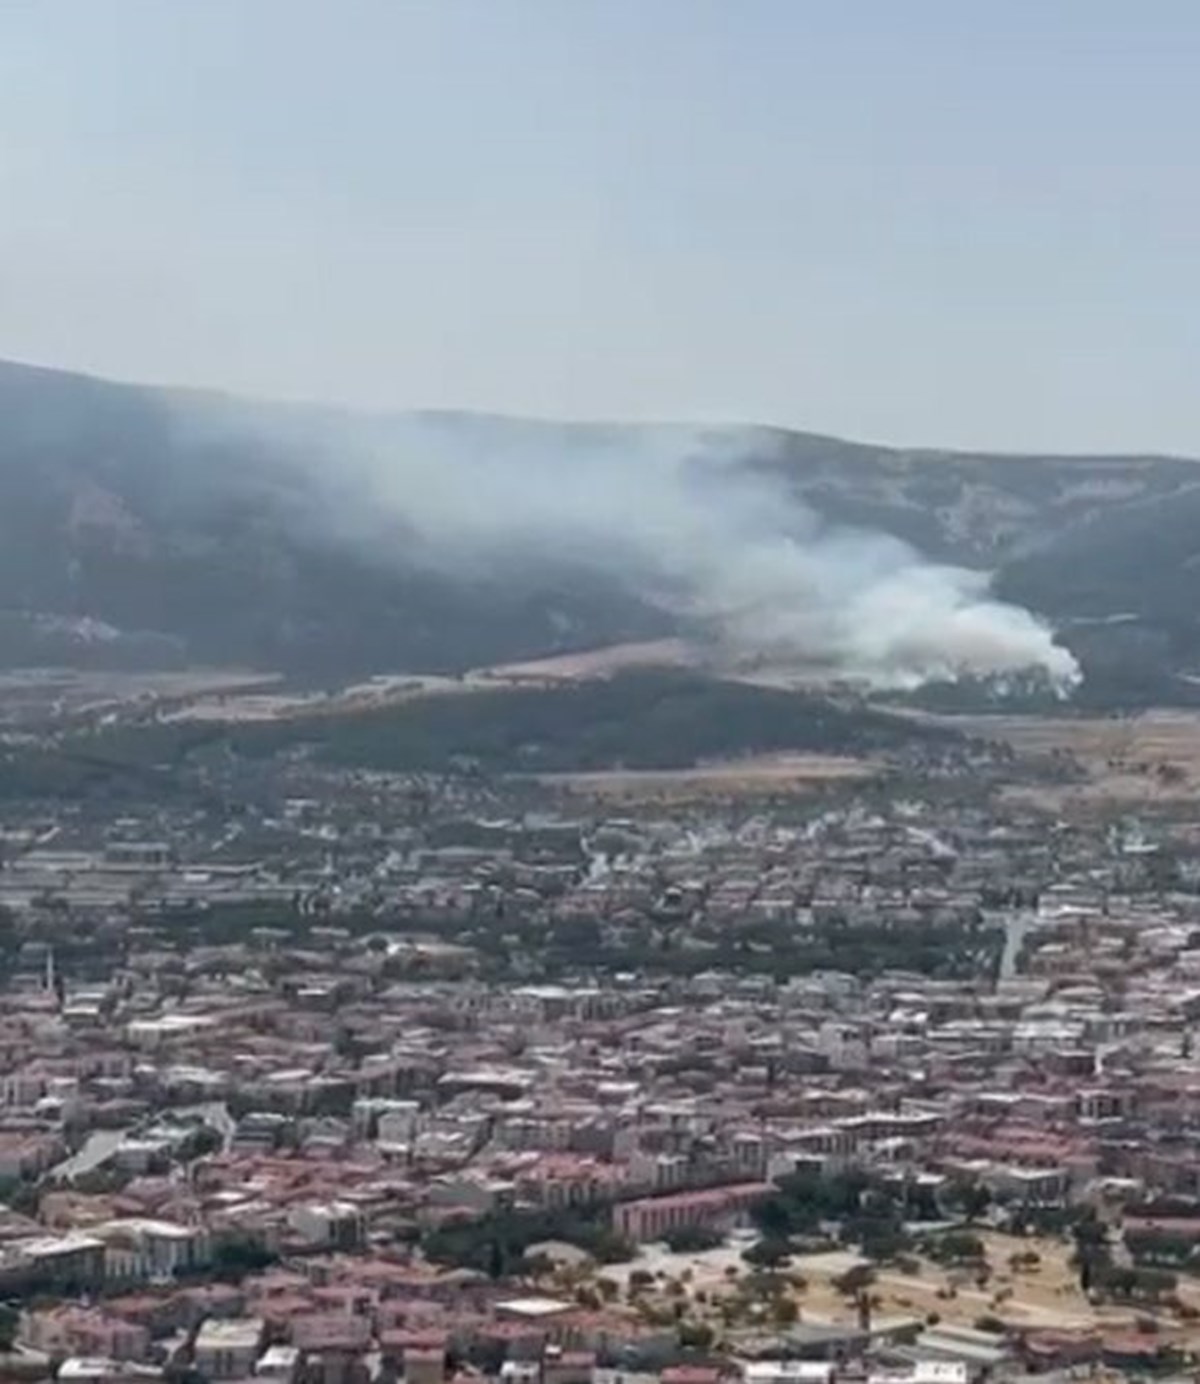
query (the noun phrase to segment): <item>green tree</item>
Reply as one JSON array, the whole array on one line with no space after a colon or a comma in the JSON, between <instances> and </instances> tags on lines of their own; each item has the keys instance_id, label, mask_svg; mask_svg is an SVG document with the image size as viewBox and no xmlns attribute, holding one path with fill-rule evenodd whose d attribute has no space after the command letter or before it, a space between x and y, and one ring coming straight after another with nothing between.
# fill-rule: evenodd
<instances>
[{"instance_id":1,"label":"green tree","mask_svg":"<svg viewBox=\"0 0 1200 1384\"><path fill-rule=\"evenodd\" d=\"M797 1303L790 1295L780 1295L775 1301L772 1308L772 1316L776 1326L785 1329L795 1324L799 1316L799 1311Z\"/></svg>"},{"instance_id":2,"label":"green tree","mask_svg":"<svg viewBox=\"0 0 1200 1384\"><path fill-rule=\"evenodd\" d=\"M874 1283L876 1275L874 1268L869 1265L861 1264L852 1267L832 1281L836 1291L843 1296L851 1297L856 1295Z\"/></svg>"},{"instance_id":3,"label":"green tree","mask_svg":"<svg viewBox=\"0 0 1200 1384\"><path fill-rule=\"evenodd\" d=\"M212 1268L217 1277L231 1283L240 1283L245 1277L258 1272L278 1262L278 1256L252 1235L233 1235L220 1238L214 1246Z\"/></svg>"},{"instance_id":4,"label":"green tree","mask_svg":"<svg viewBox=\"0 0 1200 1384\"><path fill-rule=\"evenodd\" d=\"M741 1255L742 1260L752 1267L775 1271L787 1264L790 1259L790 1245L785 1241L763 1239L749 1246Z\"/></svg>"},{"instance_id":5,"label":"green tree","mask_svg":"<svg viewBox=\"0 0 1200 1384\"><path fill-rule=\"evenodd\" d=\"M712 1327L706 1323L684 1320L679 1323L678 1330L678 1337L681 1348L686 1350L707 1351L711 1349L714 1341L714 1333Z\"/></svg>"},{"instance_id":6,"label":"green tree","mask_svg":"<svg viewBox=\"0 0 1200 1384\"><path fill-rule=\"evenodd\" d=\"M968 1222L973 1222L982 1218L990 1207L992 1200L991 1192L984 1184L974 1179L961 1179L947 1189L946 1198L947 1204L958 1210Z\"/></svg>"},{"instance_id":7,"label":"green tree","mask_svg":"<svg viewBox=\"0 0 1200 1384\"><path fill-rule=\"evenodd\" d=\"M978 1235L970 1231L958 1230L930 1237L924 1242L923 1249L928 1257L942 1264L979 1263L986 1259L986 1250L983 1242Z\"/></svg>"},{"instance_id":8,"label":"green tree","mask_svg":"<svg viewBox=\"0 0 1200 1384\"><path fill-rule=\"evenodd\" d=\"M187 1161L219 1153L224 1148L224 1141L219 1132L209 1125L200 1125L188 1138L183 1149L183 1159Z\"/></svg>"},{"instance_id":9,"label":"green tree","mask_svg":"<svg viewBox=\"0 0 1200 1384\"><path fill-rule=\"evenodd\" d=\"M680 1227L666 1233L664 1240L670 1250L677 1253L694 1253L718 1248L723 1242L724 1236L717 1230L709 1226L697 1225Z\"/></svg>"}]
</instances>

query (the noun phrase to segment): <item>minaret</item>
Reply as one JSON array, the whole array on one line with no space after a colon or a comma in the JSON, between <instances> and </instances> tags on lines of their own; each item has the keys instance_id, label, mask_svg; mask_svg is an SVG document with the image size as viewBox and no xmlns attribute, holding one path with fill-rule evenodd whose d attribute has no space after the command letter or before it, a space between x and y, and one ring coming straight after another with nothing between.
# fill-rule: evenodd
<instances>
[{"instance_id":1,"label":"minaret","mask_svg":"<svg viewBox=\"0 0 1200 1384\"><path fill-rule=\"evenodd\" d=\"M53 947L48 944L46 952L44 983L44 990L46 994L54 997L57 1002L61 1004L62 997L58 987L58 978L56 973Z\"/></svg>"}]
</instances>

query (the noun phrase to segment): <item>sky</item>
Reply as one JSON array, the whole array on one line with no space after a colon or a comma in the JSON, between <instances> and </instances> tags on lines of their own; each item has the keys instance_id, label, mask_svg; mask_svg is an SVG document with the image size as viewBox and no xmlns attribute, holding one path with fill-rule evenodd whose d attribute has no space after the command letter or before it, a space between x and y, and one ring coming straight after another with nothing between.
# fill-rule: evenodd
<instances>
[{"instance_id":1,"label":"sky","mask_svg":"<svg viewBox=\"0 0 1200 1384\"><path fill-rule=\"evenodd\" d=\"M896 444L1008 449L1176 451L1200 456L1200 6L1193 0L249 0L0 0L0 356L133 379L389 408L468 408L555 416L768 422Z\"/></svg>"}]
</instances>

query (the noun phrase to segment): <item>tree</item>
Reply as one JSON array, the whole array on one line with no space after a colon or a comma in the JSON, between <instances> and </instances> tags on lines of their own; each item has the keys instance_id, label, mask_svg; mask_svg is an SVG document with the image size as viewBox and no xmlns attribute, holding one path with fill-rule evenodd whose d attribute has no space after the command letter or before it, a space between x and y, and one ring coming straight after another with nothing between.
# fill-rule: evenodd
<instances>
[{"instance_id":1,"label":"tree","mask_svg":"<svg viewBox=\"0 0 1200 1384\"><path fill-rule=\"evenodd\" d=\"M1078 1253L1087 1250L1107 1250L1108 1235L1106 1226L1097 1217L1094 1209L1087 1207L1074 1222L1071 1232Z\"/></svg>"},{"instance_id":2,"label":"tree","mask_svg":"<svg viewBox=\"0 0 1200 1384\"><path fill-rule=\"evenodd\" d=\"M499 1211L473 1220L450 1222L424 1232L423 1249L428 1258L439 1263L475 1269L497 1280L518 1271L529 1246L548 1240L560 1241L577 1246L602 1263L628 1262L634 1255L633 1247L614 1231L610 1223L595 1209L566 1208L553 1211Z\"/></svg>"},{"instance_id":3,"label":"tree","mask_svg":"<svg viewBox=\"0 0 1200 1384\"><path fill-rule=\"evenodd\" d=\"M775 1271L787 1264L790 1259L790 1245L785 1241L763 1239L748 1247L742 1254L743 1261L752 1267Z\"/></svg>"},{"instance_id":4,"label":"tree","mask_svg":"<svg viewBox=\"0 0 1200 1384\"><path fill-rule=\"evenodd\" d=\"M1092 1282L1106 1293L1118 1298L1157 1301L1162 1297L1175 1291L1177 1284L1177 1276L1169 1271L1150 1268L1128 1268L1109 1265L1101 1265L1093 1260L1087 1263Z\"/></svg>"},{"instance_id":5,"label":"tree","mask_svg":"<svg viewBox=\"0 0 1200 1384\"><path fill-rule=\"evenodd\" d=\"M369 1045L365 1044L351 1028L345 1025L340 1025L334 1034L333 1049L336 1055L345 1061L354 1064L359 1064L370 1051Z\"/></svg>"},{"instance_id":6,"label":"tree","mask_svg":"<svg viewBox=\"0 0 1200 1384\"><path fill-rule=\"evenodd\" d=\"M0 1303L0 1351L11 1351L18 1331L20 1319L18 1310L9 1303Z\"/></svg>"},{"instance_id":7,"label":"tree","mask_svg":"<svg viewBox=\"0 0 1200 1384\"><path fill-rule=\"evenodd\" d=\"M698 1225L679 1227L666 1233L664 1240L670 1250L677 1253L689 1253L700 1252L717 1248L723 1243L723 1237L720 1232L709 1226Z\"/></svg>"},{"instance_id":8,"label":"tree","mask_svg":"<svg viewBox=\"0 0 1200 1384\"><path fill-rule=\"evenodd\" d=\"M859 1264L853 1266L844 1273L832 1280L833 1286L837 1292L844 1296L853 1297L869 1286L875 1281L876 1271L872 1266L865 1264Z\"/></svg>"},{"instance_id":9,"label":"tree","mask_svg":"<svg viewBox=\"0 0 1200 1384\"><path fill-rule=\"evenodd\" d=\"M775 1325L781 1328L786 1328L795 1324L799 1316L798 1306L794 1298L786 1295L780 1295L775 1301L772 1309L772 1313Z\"/></svg>"},{"instance_id":10,"label":"tree","mask_svg":"<svg viewBox=\"0 0 1200 1384\"><path fill-rule=\"evenodd\" d=\"M927 1256L942 1264L971 1263L985 1262L986 1256L985 1246L978 1235L969 1231L950 1231L943 1234L931 1237L924 1242L923 1249Z\"/></svg>"},{"instance_id":11,"label":"tree","mask_svg":"<svg viewBox=\"0 0 1200 1384\"><path fill-rule=\"evenodd\" d=\"M957 1208L968 1222L973 1222L983 1217L993 1201L991 1192L985 1185L975 1179L960 1179L947 1189L946 1198L948 1205Z\"/></svg>"},{"instance_id":12,"label":"tree","mask_svg":"<svg viewBox=\"0 0 1200 1384\"><path fill-rule=\"evenodd\" d=\"M755 1223L764 1236L770 1239L785 1240L793 1231L793 1207L795 1203L778 1194L766 1197L758 1206L753 1213Z\"/></svg>"},{"instance_id":13,"label":"tree","mask_svg":"<svg viewBox=\"0 0 1200 1384\"><path fill-rule=\"evenodd\" d=\"M1098 1218L1094 1210L1088 1207L1078 1216L1071 1231L1075 1246L1074 1260L1078 1264L1080 1288L1086 1295L1105 1276L1111 1265L1111 1256L1107 1228Z\"/></svg>"},{"instance_id":14,"label":"tree","mask_svg":"<svg viewBox=\"0 0 1200 1384\"><path fill-rule=\"evenodd\" d=\"M1160 1230L1127 1231L1124 1236L1124 1244L1137 1263L1145 1262L1153 1264L1165 1263L1173 1265L1187 1264L1196 1248L1196 1242L1192 1237Z\"/></svg>"},{"instance_id":15,"label":"tree","mask_svg":"<svg viewBox=\"0 0 1200 1384\"><path fill-rule=\"evenodd\" d=\"M19 1214L36 1217L40 1202L39 1190L35 1183L19 1178L11 1178L0 1181L0 1202Z\"/></svg>"},{"instance_id":16,"label":"tree","mask_svg":"<svg viewBox=\"0 0 1200 1384\"><path fill-rule=\"evenodd\" d=\"M858 1243L863 1255L877 1262L892 1261L912 1248L912 1238L904 1231L903 1223L893 1209L889 1209L885 1214L878 1216L865 1215L855 1222L844 1227L843 1238L852 1243Z\"/></svg>"},{"instance_id":17,"label":"tree","mask_svg":"<svg viewBox=\"0 0 1200 1384\"><path fill-rule=\"evenodd\" d=\"M678 1330L680 1348L701 1351L708 1351L713 1346L714 1334L712 1327L703 1322L695 1322L684 1320L679 1323Z\"/></svg>"},{"instance_id":18,"label":"tree","mask_svg":"<svg viewBox=\"0 0 1200 1384\"><path fill-rule=\"evenodd\" d=\"M234 1235L221 1238L213 1248L213 1271L217 1277L232 1283L239 1283L248 1275L262 1270L277 1262L278 1256L264 1246L259 1240L247 1235Z\"/></svg>"},{"instance_id":19,"label":"tree","mask_svg":"<svg viewBox=\"0 0 1200 1384\"><path fill-rule=\"evenodd\" d=\"M189 1161L218 1153L224 1148L224 1141L219 1132L209 1125L203 1124L188 1136L182 1151L183 1161Z\"/></svg>"}]
</instances>

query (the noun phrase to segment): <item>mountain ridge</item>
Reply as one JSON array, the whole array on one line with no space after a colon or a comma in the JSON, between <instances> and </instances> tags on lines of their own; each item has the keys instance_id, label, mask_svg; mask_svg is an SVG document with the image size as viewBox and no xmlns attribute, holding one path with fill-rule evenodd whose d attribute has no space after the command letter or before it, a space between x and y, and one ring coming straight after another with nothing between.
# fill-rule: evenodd
<instances>
[{"instance_id":1,"label":"mountain ridge","mask_svg":"<svg viewBox=\"0 0 1200 1384\"><path fill-rule=\"evenodd\" d=\"M1200 653L1200 628L1178 574L1200 563L1200 465L1174 456L959 452L942 448L893 448L767 425L634 424L545 420L447 410L359 411L315 403L257 401L215 391L139 385L33 364L0 361L0 663L248 663L318 677L387 670L448 671L673 632L672 617L565 555L527 551L497 582L492 574L439 570L409 545L403 525L388 530L387 557L322 524L333 477L285 465L273 433L305 442L349 424L371 431L416 420L434 441L464 437L502 466L526 437L568 453L674 432L719 440L729 454L725 464L764 477L826 525L878 531L910 544L931 560L993 572L995 590L1055 622L1072 622L1130 613L1153 637L1160 661L1182 665Z\"/></svg>"}]
</instances>

